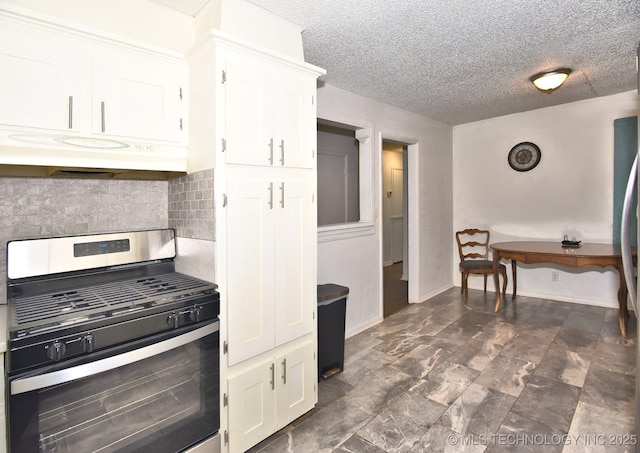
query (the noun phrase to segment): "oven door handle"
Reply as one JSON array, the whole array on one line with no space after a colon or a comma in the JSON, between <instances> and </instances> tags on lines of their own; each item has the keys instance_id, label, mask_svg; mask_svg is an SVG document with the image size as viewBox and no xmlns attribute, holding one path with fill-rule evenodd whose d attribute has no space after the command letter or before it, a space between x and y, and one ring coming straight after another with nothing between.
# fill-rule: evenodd
<instances>
[{"instance_id":1,"label":"oven door handle","mask_svg":"<svg viewBox=\"0 0 640 453\"><path fill-rule=\"evenodd\" d=\"M219 320L200 328L166 340L107 358L65 369L44 374L15 380L10 383L10 394L14 395L42 389L56 385L87 377L140 361L187 344L219 331Z\"/></svg>"}]
</instances>

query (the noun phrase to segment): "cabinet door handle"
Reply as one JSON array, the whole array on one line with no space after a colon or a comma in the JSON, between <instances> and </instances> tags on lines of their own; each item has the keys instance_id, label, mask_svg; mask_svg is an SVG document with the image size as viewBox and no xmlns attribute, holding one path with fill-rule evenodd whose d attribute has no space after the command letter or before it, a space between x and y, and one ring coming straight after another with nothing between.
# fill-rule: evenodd
<instances>
[{"instance_id":1,"label":"cabinet door handle","mask_svg":"<svg viewBox=\"0 0 640 453\"><path fill-rule=\"evenodd\" d=\"M282 376L283 380L283 384L286 384L287 376L287 371L286 358L284 358L282 362L283 370L283 374Z\"/></svg>"},{"instance_id":2,"label":"cabinet door handle","mask_svg":"<svg viewBox=\"0 0 640 453\"><path fill-rule=\"evenodd\" d=\"M272 390L275 390L275 365L273 362L270 366L271 376L270 385L271 383Z\"/></svg>"},{"instance_id":3,"label":"cabinet door handle","mask_svg":"<svg viewBox=\"0 0 640 453\"><path fill-rule=\"evenodd\" d=\"M73 128L73 96L69 96L68 116L68 128L71 129Z\"/></svg>"},{"instance_id":4,"label":"cabinet door handle","mask_svg":"<svg viewBox=\"0 0 640 453\"><path fill-rule=\"evenodd\" d=\"M281 201L280 199L281 208L284 208L285 204L285 192L284 183L281 183L280 189L281 195Z\"/></svg>"},{"instance_id":5,"label":"cabinet door handle","mask_svg":"<svg viewBox=\"0 0 640 453\"><path fill-rule=\"evenodd\" d=\"M273 183L270 183L268 190L269 190L269 201L268 203L270 207L270 209L273 209L273 196L274 198L273 189Z\"/></svg>"},{"instance_id":6,"label":"cabinet door handle","mask_svg":"<svg viewBox=\"0 0 640 453\"><path fill-rule=\"evenodd\" d=\"M274 141L272 137L269 142L269 150L270 148L269 159L270 165L273 165L273 159L274 151L273 147L274 145Z\"/></svg>"},{"instance_id":7,"label":"cabinet door handle","mask_svg":"<svg viewBox=\"0 0 640 453\"><path fill-rule=\"evenodd\" d=\"M284 158L285 146L284 139L282 139L279 146L281 151L281 156L280 161L282 166L284 166Z\"/></svg>"},{"instance_id":8,"label":"cabinet door handle","mask_svg":"<svg viewBox=\"0 0 640 453\"><path fill-rule=\"evenodd\" d=\"M101 132L105 133L105 103L103 100L101 103Z\"/></svg>"}]
</instances>

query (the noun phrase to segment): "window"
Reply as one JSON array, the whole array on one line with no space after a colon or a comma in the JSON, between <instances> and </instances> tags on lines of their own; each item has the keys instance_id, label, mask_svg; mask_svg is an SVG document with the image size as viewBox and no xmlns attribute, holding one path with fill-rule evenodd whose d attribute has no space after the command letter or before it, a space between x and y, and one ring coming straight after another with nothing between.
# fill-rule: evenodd
<instances>
[{"instance_id":1,"label":"window","mask_svg":"<svg viewBox=\"0 0 640 453\"><path fill-rule=\"evenodd\" d=\"M355 137L355 131L325 124L318 124L317 138L318 144L318 226L358 222L360 218L359 205L359 157L358 142Z\"/></svg>"},{"instance_id":2,"label":"window","mask_svg":"<svg viewBox=\"0 0 640 453\"><path fill-rule=\"evenodd\" d=\"M319 118L317 128L318 152L318 229L320 242L329 240L365 234L373 234L373 189L371 131L371 127L361 127Z\"/></svg>"}]
</instances>

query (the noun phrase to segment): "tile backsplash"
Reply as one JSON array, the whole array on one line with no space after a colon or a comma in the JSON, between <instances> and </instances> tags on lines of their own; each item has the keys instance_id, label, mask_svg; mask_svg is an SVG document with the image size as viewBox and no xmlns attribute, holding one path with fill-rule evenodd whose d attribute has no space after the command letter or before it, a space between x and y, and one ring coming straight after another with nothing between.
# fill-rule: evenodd
<instances>
[{"instance_id":1,"label":"tile backsplash","mask_svg":"<svg viewBox=\"0 0 640 453\"><path fill-rule=\"evenodd\" d=\"M175 228L178 237L207 240L213 241L215 237L214 196L214 188L213 169L210 169L189 174L169 181L168 207L169 227Z\"/></svg>"},{"instance_id":2,"label":"tile backsplash","mask_svg":"<svg viewBox=\"0 0 640 453\"><path fill-rule=\"evenodd\" d=\"M213 168L166 181L44 178L18 178L0 177L0 303L6 303L6 244L9 240L30 238L150 229L175 228L178 237L214 241L213 172Z\"/></svg>"},{"instance_id":3,"label":"tile backsplash","mask_svg":"<svg viewBox=\"0 0 640 453\"><path fill-rule=\"evenodd\" d=\"M141 229L164 228L168 226L167 198L168 190L166 181L141 181L119 180L38 178L0 178L0 234L3 240L34 237L106 232Z\"/></svg>"},{"instance_id":4,"label":"tile backsplash","mask_svg":"<svg viewBox=\"0 0 640 453\"><path fill-rule=\"evenodd\" d=\"M30 178L0 178L0 303L6 303L6 244L8 240L39 237L161 228L168 228L168 181L149 181L86 179Z\"/></svg>"}]
</instances>

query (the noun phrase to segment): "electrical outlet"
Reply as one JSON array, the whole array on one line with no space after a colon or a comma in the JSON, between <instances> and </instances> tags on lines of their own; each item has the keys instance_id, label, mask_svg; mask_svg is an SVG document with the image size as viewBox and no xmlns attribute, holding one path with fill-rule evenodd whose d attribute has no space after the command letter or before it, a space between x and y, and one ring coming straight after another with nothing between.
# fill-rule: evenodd
<instances>
[{"instance_id":1,"label":"electrical outlet","mask_svg":"<svg viewBox=\"0 0 640 453\"><path fill-rule=\"evenodd\" d=\"M555 282L559 281L559 273L556 271L552 271L551 274L551 281Z\"/></svg>"}]
</instances>

